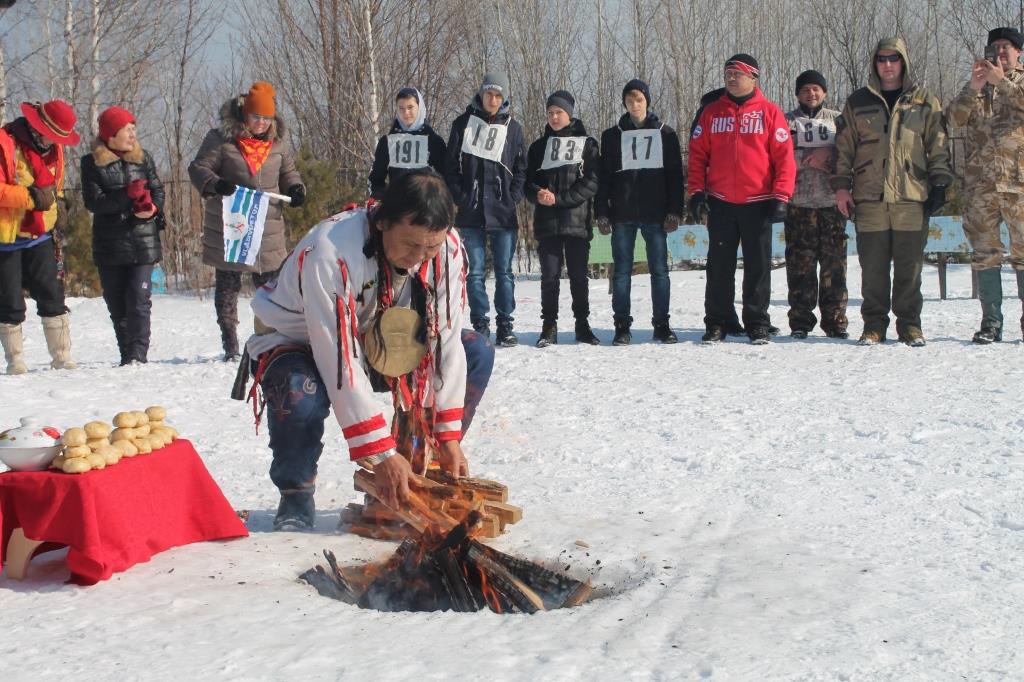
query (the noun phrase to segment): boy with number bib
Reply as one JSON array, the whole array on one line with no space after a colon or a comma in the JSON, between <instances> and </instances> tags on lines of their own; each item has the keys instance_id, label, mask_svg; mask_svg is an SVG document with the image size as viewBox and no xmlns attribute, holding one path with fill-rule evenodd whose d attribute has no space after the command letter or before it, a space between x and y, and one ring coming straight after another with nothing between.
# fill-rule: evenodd
<instances>
[{"instance_id":1,"label":"boy with number bib","mask_svg":"<svg viewBox=\"0 0 1024 682\"><path fill-rule=\"evenodd\" d=\"M484 282L486 261L485 248L489 236L495 276L494 304L497 322L496 339L501 346L515 346L518 340L512 331L515 306L514 283L511 266L518 230L516 206L523 198L526 173L526 155L522 126L510 115L509 80L504 74L488 73L466 111L453 122L445 166L445 177L458 209L456 224L464 241L469 258L469 270L466 283L472 327L479 333L489 337L489 304Z\"/></svg>"},{"instance_id":2,"label":"boy with number bib","mask_svg":"<svg viewBox=\"0 0 1024 682\"><path fill-rule=\"evenodd\" d=\"M601 171L596 203L597 224L602 234L611 234L614 265L613 286L613 307L615 330L613 345L628 345L631 339L630 290L636 237L638 230L645 240L652 292L654 338L663 343L675 343L678 339L669 326L669 308L670 286L668 273L666 233L677 230L683 210L683 175L680 147L676 131L661 122L650 108L651 96L647 84L637 78L628 82L622 92L623 105L627 110L617 125L604 131L601 140Z\"/></svg>"},{"instance_id":3,"label":"boy with number bib","mask_svg":"<svg viewBox=\"0 0 1024 682\"><path fill-rule=\"evenodd\" d=\"M428 167L443 175L446 152L445 142L433 129L426 119L426 109L422 94L414 87L405 87L398 91L396 98L396 117L390 131L379 139L369 179L370 197L379 201L383 196L386 186L402 175L416 169Z\"/></svg>"},{"instance_id":4,"label":"boy with number bib","mask_svg":"<svg viewBox=\"0 0 1024 682\"><path fill-rule=\"evenodd\" d=\"M569 276L577 343L599 345L588 323L589 309L588 274L589 243L592 238L591 201L598 189L599 157L597 141L588 135L582 121L573 117L575 100L569 92L560 89L547 98L547 125L543 136L529 147L526 189L527 198L536 205L534 215L534 236L537 241L542 273L541 297L543 329L536 346L545 347L557 342L559 279L564 261Z\"/></svg>"}]
</instances>

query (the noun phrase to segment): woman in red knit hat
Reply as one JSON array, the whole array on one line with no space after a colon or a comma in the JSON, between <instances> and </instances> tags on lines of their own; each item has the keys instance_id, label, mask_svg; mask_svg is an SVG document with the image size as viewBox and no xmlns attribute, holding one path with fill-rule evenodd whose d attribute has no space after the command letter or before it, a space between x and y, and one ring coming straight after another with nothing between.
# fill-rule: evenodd
<instances>
[{"instance_id":1,"label":"woman in red knit hat","mask_svg":"<svg viewBox=\"0 0 1024 682\"><path fill-rule=\"evenodd\" d=\"M260 286L274 278L288 252L282 202L270 199L261 245L255 264L251 266L225 260L222 209L224 196L231 196L239 186L290 196L292 208L302 205L305 199L305 187L295 165L293 154L287 142L284 122L276 110L274 87L263 81L253 84L246 94L227 101L220 110L221 125L209 131L189 168L190 180L206 200L203 235L203 262L216 268L215 303L225 360L235 360L240 356L236 330L238 323L237 301L243 273L249 272L254 286Z\"/></svg>"},{"instance_id":2,"label":"woman in red knit hat","mask_svg":"<svg viewBox=\"0 0 1024 682\"><path fill-rule=\"evenodd\" d=\"M93 144L93 151L81 158L81 173L85 206L93 215L93 258L99 272L104 297L113 325L122 366L147 362L150 339L151 295L150 284L154 265L161 260L160 232L164 226L164 191L151 156L140 145L137 138L135 118L128 110L113 105L101 113L98 119L98 135Z\"/></svg>"}]
</instances>

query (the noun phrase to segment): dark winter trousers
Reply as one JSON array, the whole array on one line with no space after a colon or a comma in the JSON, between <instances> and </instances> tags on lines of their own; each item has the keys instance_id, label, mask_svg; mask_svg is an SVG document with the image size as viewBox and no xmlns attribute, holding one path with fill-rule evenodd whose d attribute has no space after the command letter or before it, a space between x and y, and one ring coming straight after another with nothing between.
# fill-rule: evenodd
<instances>
[{"instance_id":1,"label":"dark winter trousers","mask_svg":"<svg viewBox=\"0 0 1024 682\"><path fill-rule=\"evenodd\" d=\"M555 321L558 317L560 282L561 271L564 262L569 277L573 315L578 320L586 320L589 315L589 286L587 269L589 254L589 241L583 238L554 236L538 239L538 253L540 258L542 282L541 287L541 318L546 321Z\"/></svg>"},{"instance_id":2,"label":"dark winter trousers","mask_svg":"<svg viewBox=\"0 0 1024 682\"><path fill-rule=\"evenodd\" d=\"M0 251L0 323L19 325L25 321L27 308L22 292L25 288L36 302L37 312L40 317L56 317L66 313L63 281L59 277L54 242L52 238L30 247L11 251Z\"/></svg>"},{"instance_id":3,"label":"dark winter trousers","mask_svg":"<svg viewBox=\"0 0 1024 682\"><path fill-rule=\"evenodd\" d=\"M119 351L121 364L125 365L135 361L146 363L150 341L151 317L151 281L154 264L143 265L103 266L98 268L103 294L113 325Z\"/></svg>"},{"instance_id":4,"label":"dark winter trousers","mask_svg":"<svg viewBox=\"0 0 1024 682\"><path fill-rule=\"evenodd\" d=\"M236 330L238 325L238 298L242 282L242 272L217 269L215 279L215 293L214 300L218 323L221 333L223 349L227 355L238 355L239 347ZM274 271L261 273L251 272L251 279L254 286L259 287L273 279L278 274Z\"/></svg>"},{"instance_id":5,"label":"dark winter trousers","mask_svg":"<svg viewBox=\"0 0 1024 682\"><path fill-rule=\"evenodd\" d=\"M922 205L917 202L887 204L879 202L860 202L857 206L857 238L858 256L862 271L862 302L861 310L865 331L876 331L884 336L889 324L889 310L895 314L897 334L903 334L908 327L921 327L921 313L923 306L921 283L924 250L928 236Z\"/></svg>"},{"instance_id":6,"label":"dark winter trousers","mask_svg":"<svg viewBox=\"0 0 1024 682\"><path fill-rule=\"evenodd\" d=\"M282 353L266 369L261 382L266 402L270 442L273 458L270 470L270 478L280 490L310 489L314 485L323 445L324 422L330 413L330 400L311 354L302 352ZM466 353L467 367L466 390L462 423L463 433L467 431L485 391L493 368L494 346L484 337L471 330L463 330L461 338Z\"/></svg>"},{"instance_id":7,"label":"dark winter trousers","mask_svg":"<svg viewBox=\"0 0 1024 682\"><path fill-rule=\"evenodd\" d=\"M737 250L741 243L743 252L742 321L747 329L770 326L768 307L770 302L771 246L771 232L770 217L773 202L760 202L748 204L735 204L712 199L710 203L708 226L709 244L706 273L705 312L705 326L738 327L734 305Z\"/></svg>"},{"instance_id":8,"label":"dark winter trousers","mask_svg":"<svg viewBox=\"0 0 1024 682\"><path fill-rule=\"evenodd\" d=\"M811 331L817 322L814 312L816 306L820 305L822 330L827 332L845 331L848 324L846 309L848 300L847 281L847 247L846 218L835 208L804 208L790 205L785 225L786 248L785 252L788 292L790 329L794 331Z\"/></svg>"}]
</instances>

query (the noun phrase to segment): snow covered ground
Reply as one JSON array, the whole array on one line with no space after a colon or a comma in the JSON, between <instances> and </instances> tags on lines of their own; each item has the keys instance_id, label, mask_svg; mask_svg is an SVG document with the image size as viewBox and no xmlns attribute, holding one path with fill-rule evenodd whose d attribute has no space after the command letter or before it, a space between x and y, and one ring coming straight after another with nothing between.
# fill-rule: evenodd
<instances>
[{"instance_id":1,"label":"snow covered ground","mask_svg":"<svg viewBox=\"0 0 1024 682\"><path fill-rule=\"evenodd\" d=\"M162 295L154 300L154 343L147 367L116 368L113 337L101 298L71 300L76 373L49 371L37 317L25 326L29 375L0 378L0 427L14 426L21 415L38 412L60 428L159 402L200 453L235 508L252 510L249 539L176 548L92 588L69 587L61 553L39 556L23 584L0 578L0 679L262 679L751 680L985 680L1024 679L1024 423L1020 398L1024 375L1014 282L1004 273L1008 341L983 348L969 343L980 313L965 266L950 268L950 300L940 302L934 268L925 269L924 329L930 344L920 350L893 343L871 349L815 335L801 343L782 336L765 348L734 339L718 347L702 347L703 272L672 272L672 316L681 343L667 347L650 342L648 277L634 277L634 346L577 347L572 341L567 282L563 284L563 344L540 351L532 347L539 331L539 281L517 283L519 348L499 350L491 385L466 442L473 474L506 482L526 517L494 546L595 581L598 597L580 608L529 616L478 614L381 614L326 599L295 579L329 548L347 563L383 558L395 546L337 533L338 510L357 497L338 425L331 422L317 490L318 522L314 535L268 532L278 497L266 474L270 459L265 437L254 434L249 407L227 398L235 367L221 363L212 301ZM592 322L606 345L613 334L607 283L592 281ZM787 331L784 271L773 272L773 321ZM851 258L851 334L859 335L859 269Z\"/></svg>"}]
</instances>

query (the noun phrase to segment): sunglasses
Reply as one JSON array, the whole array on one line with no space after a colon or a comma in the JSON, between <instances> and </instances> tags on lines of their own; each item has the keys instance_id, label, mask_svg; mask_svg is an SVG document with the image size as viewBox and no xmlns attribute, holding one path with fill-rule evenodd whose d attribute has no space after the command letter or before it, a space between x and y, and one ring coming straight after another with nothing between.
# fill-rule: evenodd
<instances>
[{"instance_id":1,"label":"sunglasses","mask_svg":"<svg viewBox=\"0 0 1024 682\"><path fill-rule=\"evenodd\" d=\"M876 55L876 62L881 63L887 63L885 62L894 63L898 62L903 58L898 54L891 55Z\"/></svg>"},{"instance_id":2,"label":"sunglasses","mask_svg":"<svg viewBox=\"0 0 1024 682\"><path fill-rule=\"evenodd\" d=\"M246 119L252 122L269 122L273 121L273 117L264 116L256 114L248 114Z\"/></svg>"}]
</instances>

